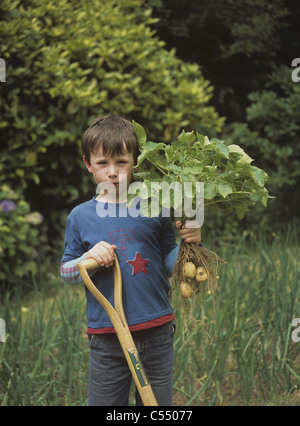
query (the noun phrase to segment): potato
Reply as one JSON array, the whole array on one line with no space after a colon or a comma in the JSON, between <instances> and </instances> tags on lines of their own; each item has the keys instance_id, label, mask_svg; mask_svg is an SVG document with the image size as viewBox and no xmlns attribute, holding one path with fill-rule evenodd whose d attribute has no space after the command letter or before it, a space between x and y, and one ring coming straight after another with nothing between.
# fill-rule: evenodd
<instances>
[{"instance_id":1,"label":"potato","mask_svg":"<svg viewBox=\"0 0 300 426\"><path fill-rule=\"evenodd\" d=\"M190 284L184 281L183 280L180 284L180 291L181 295L185 298L189 298L193 296L195 294L193 289Z\"/></svg>"},{"instance_id":2,"label":"potato","mask_svg":"<svg viewBox=\"0 0 300 426\"><path fill-rule=\"evenodd\" d=\"M196 267L193 262L188 262L183 265L183 269L182 272L184 277L186 278L193 279L195 277L196 273Z\"/></svg>"},{"instance_id":3,"label":"potato","mask_svg":"<svg viewBox=\"0 0 300 426\"><path fill-rule=\"evenodd\" d=\"M208 277L207 273L204 267L199 267L196 269L195 280L199 283L201 283L207 281Z\"/></svg>"}]
</instances>

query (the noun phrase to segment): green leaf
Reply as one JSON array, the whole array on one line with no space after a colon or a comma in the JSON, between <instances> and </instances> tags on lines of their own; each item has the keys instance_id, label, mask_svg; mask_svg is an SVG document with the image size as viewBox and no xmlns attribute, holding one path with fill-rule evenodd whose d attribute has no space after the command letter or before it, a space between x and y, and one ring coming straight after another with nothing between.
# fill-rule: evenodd
<instances>
[{"instance_id":1,"label":"green leaf","mask_svg":"<svg viewBox=\"0 0 300 426\"><path fill-rule=\"evenodd\" d=\"M276 197L268 196L268 191L265 187L264 189L264 193L262 197L261 202L264 207L267 207L267 203L269 198L274 198Z\"/></svg>"},{"instance_id":2,"label":"green leaf","mask_svg":"<svg viewBox=\"0 0 300 426\"><path fill-rule=\"evenodd\" d=\"M151 152L160 150L165 148L165 144L163 142L159 143L157 143L149 141L150 142L146 142L143 147L144 149Z\"/></svg>"},{"instance_id":3,"label":"green leaf","mask_svg":"<svg viewBox=\"0 0 300 426\"><path fill-rule=\"evenodd\" d=\"M239 145L233 144L229 145L228 144L228 149L230 153L235 153L240 155L242 156L247 154L245 152Z\"/></svg>"},{"instance_id":4,"label":"green leaf","mask_svg":"<svg viewBox=\"0 0 300 426\"><path fill-rule=\"evenodd\" d=\"M185 149L186 147L186 143L183 141L178 140L176 141L175 141L171 143L171 147L177 149Z\"/></svg>"},{"instance_id":5,"label":"green leaf","mask_svg":"<svg viewBox=\"0 0 300 426\"><path fill-rule=\"evenodd\" d=\"M225 197L233 192L233 188L232 187L229 183L223 182L219 182L217 185L217 187L219 194L223 196L224 199Z\"/></svg>"},{"instance_id":6,"label":"green leaf","mask_svg":"<svg viewBox=\"0 0 300 426\"><path fill-rule=\"evenodd\" d=\"M183 130L181 134L178 136L178 140L184 142L188 147L195 139L195 135L193 131L187 133Z\"/></svg>"},{"instance_id":7,"label":"green leaf","mask_svg":"<svg viewBox=\"0 0 300 426\"><path fill-rule=\"evenodd\" d=\"M207 146L211 144L210 140L209 139L207 136L204 136L204 146Z\"/></svg>"},{"instance_id":8,"label":"green leaf","mask_svg":"<svg viewBox=\"0 0 300 426\"><path fill-rule=\"evenodd\" d=\"M183 171L181 167L174 164L169 164L169 165L165 167L167 168L165 169L170 170L174 172L180 174L178 173L182 173L182 171Z\"/></svg>"},{"instance_id":9,"label":"green leaf","mask_svg":"<svg viewBox=\"0 0 300 426\"><path fill-rule=\"evenodd\" d=\"M147 179L153 181L160 179L160 176L157 172L156 174L156 170L150 169L152 170L140 172L134 173L134 178L136 178L139 180Z\"/></svg>"},{"instance_id":10,"label":"green leaf","mask_svg":"<svg viewBox=\"0 0 300 426\"><path fill-rule=\"evenodd\" d=\"M187 166L184 168L185 172L190 173L195 176L199 175L202 171L203 169L203 165L199 162L195 161L195 163L191 165Z\"/></svg>"},{"instance_id":11,"label":"green leaf","mask_svg":"<svg viewBox=\"0 0 300 426\"><path fill-rule=\"evenodd\" d=\"M239 204L240 205L236 205L235 208L237 215L239 219L243 219L244 216L246 211L248 211L248 208L246 206Z\"/></svg>"},{"instance_id":12,"label":"green leaf","mask_svg":"<svg viewBox=\"0 0 300 426\"><path fill-rule=\"evenodd\" d=\"M241 158L237 161L240 164L249 164L254 160L247 154L246 154L244 150L239 146L235 144L232 144L227 147L230 153L232 153L240 155Z\"/></svg>"},{"instance_id":13,"label":"green leaf","mask_svg":"<svg viewBox=\"0 0 300 426\"><path fill-rule=\"evenodd\" d=\"M227 159L229 158L229 152L228 148L225 144L221 143L217 143L216 146L216 151L222 156Z\"/></svg>"},{"instance_id":14,"label":"green leaf","mask_svg":"<svg viewBox=\"0 0 300 426\"><path fill-rule=\"evenodd\" d=\"M145 150L138 156L138 159L136 168L140 166L147 157L148 156L148 152L149 151Z\"/></svg>"},{"instance_id":15,"label":"green leaf","mask_svg":"<svg viewBox=\"0 0 300 426\"><path fill-rule=\"evenodd\" d=\"M197 132L196 131L197 138L199 142L201 147L204 146L205 138L205 136Z\"/></svg>"},{"instance_id":16,"label":"green leaf","mask_svg":"<svg viewBox=\"0 0 300 426\"><path fill-rule=\"evenodd\" d=\"M217 190L217 185L213 182L205 182L204 187L204 198L207 199L212 199L215 197Z\"/></svg>"},{"instance_id":17,"label":"green leaf","mask_svg":"<svg viewBox=\"0 0 300 426\"><path fill-rule=\"evenodd\" d=\"M242 165L246 164L250 164L253 160L254 161L251 157L246 154L238 160L237 163Z\"/></svg>"},{"instance_id":18,"label":"green leaf","mask_svg":"<svg viewBox=\"0 0 300 426\"><path fill-rule=\"evenodd\" d=\"M141 125L137 123L133 120L132 123L133 125L139 141L140 146L142 146L146 143L147 137L145 130Z\"/></svg>"},{"instance_id":19,"label":"green leaf","mask_svg":"<svg viewBox=\"0 0 300 426\"><path fill-rule=\"evenodd\" d=\"M264 187L266 176L267 178L267 175L263 170L256 167L255 166L251 166L250 170L250 174L251 176L254 180L260 187Z\"/></svg>"}]
</instances>

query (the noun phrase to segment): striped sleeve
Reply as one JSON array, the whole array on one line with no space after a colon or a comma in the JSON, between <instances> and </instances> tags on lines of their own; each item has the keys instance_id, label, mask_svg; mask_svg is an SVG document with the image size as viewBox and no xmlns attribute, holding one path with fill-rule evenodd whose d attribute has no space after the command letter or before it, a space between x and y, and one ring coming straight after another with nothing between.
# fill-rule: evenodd
<instances>
[{"instance_id":1,"label":"striped sleeve","mask_svg":"<svg viewBox=\"0 0 300 426\"><path fill-rule=\"evenodd\" d=\"M85 252L82 256L73 260L61 263L60 272L62 278L66 283L70 285L74 285L78 284L83 282L82 281L81 276L77 267L77 264L82 261L86 259L86 254Z\"/></svg>"}]
</instances>

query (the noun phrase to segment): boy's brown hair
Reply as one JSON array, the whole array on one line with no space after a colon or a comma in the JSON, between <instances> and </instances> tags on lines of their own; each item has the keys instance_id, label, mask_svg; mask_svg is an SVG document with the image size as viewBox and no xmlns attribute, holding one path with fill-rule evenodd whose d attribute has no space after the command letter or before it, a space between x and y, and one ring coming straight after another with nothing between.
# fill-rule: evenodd
<instances>
[{"instance_id":1,"label":"boy's brown hair","mask_svg":"<svg viewBox=\"0 0 300 426\"><path fill-rule=\"evenodd\" d=\"M121 116L109 113L106 116L95 118L84 134L81 141L81 147L83 155L85 155L88 162L90 163L90 154L95 153L101 145L104 156L105 155L121 155L124 151L124 146L129 153L133 153L134 159L134 164L136 165L139 152L139 145L136 133L131 122Z\"/></svg>"}]
</instances>

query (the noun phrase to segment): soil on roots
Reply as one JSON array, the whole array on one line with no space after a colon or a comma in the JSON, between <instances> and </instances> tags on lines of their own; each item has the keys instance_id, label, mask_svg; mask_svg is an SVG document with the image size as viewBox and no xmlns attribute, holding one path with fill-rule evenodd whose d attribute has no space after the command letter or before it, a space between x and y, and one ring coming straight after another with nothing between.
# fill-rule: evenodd
<instances>
[{"instance_id":1,"label":"soil on roots","mask_svg":"<svg viewBox=\"0 0 300 426\"><path fill-rule=\"evenodd\" d=\"M218 265L225 262L218 254L196 243L187 243L182 240L177 259L173 273L173 281L180 289L180 283L185 282L193 289L193 295L189 298L184 297L179 291L180 297L179 301L183 311L185 330L188 333L191 327L199 325L207 332L215 318L215 296L218 289ZM201 267L205 269L207 276L207 281L198 283L194 278L188 278L184 276L183 267L187 262L192 262L196 268ZM204 308L203 299L209 297L211 303L206 303Z\"/></svg>"}]
</instances>

